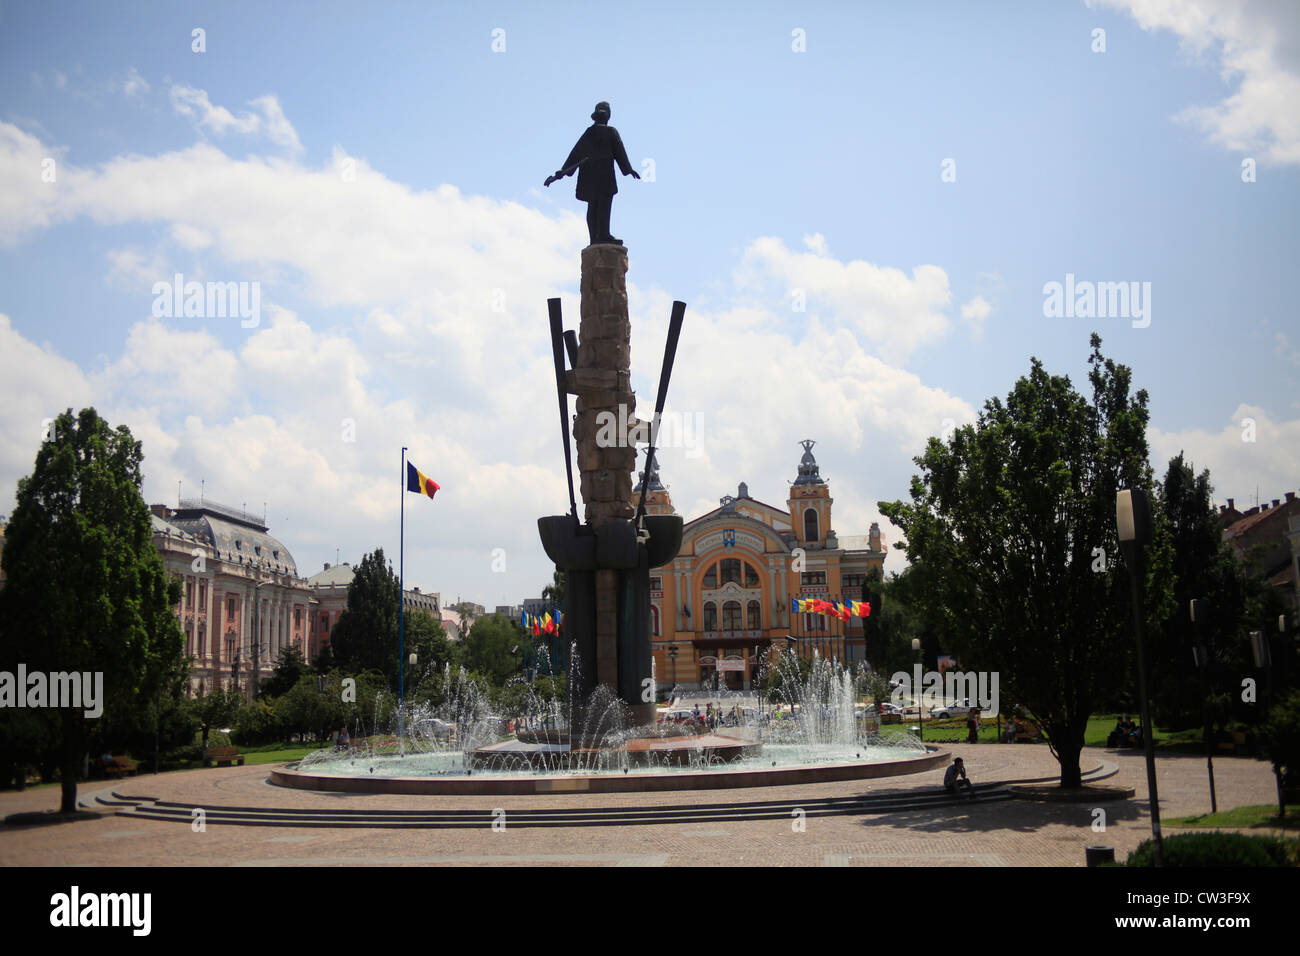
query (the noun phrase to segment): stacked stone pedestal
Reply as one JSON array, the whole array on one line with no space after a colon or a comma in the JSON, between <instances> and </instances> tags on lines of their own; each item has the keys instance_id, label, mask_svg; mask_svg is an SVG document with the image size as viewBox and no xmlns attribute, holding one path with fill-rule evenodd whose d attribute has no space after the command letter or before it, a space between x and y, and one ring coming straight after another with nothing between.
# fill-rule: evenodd
<instances>
[{"instance_id":1,"label":"stacked stone pedestal","mask_svg":"<svg viewBox=\"0 0 1300 956\"><path fill-rule=\"evenodd\" d=\"M656 704L648 692L651 673L649 570L670 560L680 545L680 519L647 519L648 540L639 541L633 524L632 475L636 467L638 431L648 437L648 425L640 429L634 418L635 398L630 382L630 324L626 289L627 249L617 245L592 245L582 252L581 315L576 366L567 375L567 390L577 396L573 433L577 448L580 491L585 507L585 524L559 517L539 519L539 530L549 556L566 575L565 630L574 645L569 689L574 703L573 734L611 730L602 705L588 705L597 684L611 687L629 710L634 724L653 724Z\"/></svg>"}]
</instances>

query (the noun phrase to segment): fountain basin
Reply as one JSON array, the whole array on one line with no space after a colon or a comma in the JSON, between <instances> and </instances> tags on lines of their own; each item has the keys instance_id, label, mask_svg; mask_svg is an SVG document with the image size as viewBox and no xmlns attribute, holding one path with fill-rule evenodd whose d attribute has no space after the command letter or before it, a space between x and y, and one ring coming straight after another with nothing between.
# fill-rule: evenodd
<instances>
[{"instance_id":1,"label":"fountain basin","mask_svg":"<svg viewBox=\"0 0 1300 956\"><path fill-rule=\"evenodd\" d=\"M296 763L270 770L270 781L278 786L332 792L443 795L525 795L555 793L619 793L771 787L868 779L926 772L950 763L951 753L927 745L926 753L872 760L846 760L772 767L753 767L733 764L725 769L675 770L644 770L598 773L530 773L523 767L519 775L488 772L438 776L403 776L385 773L385 758L362 761L375 772L340 773L314 769L299 770Z\"/></svg>"}]
</instances>

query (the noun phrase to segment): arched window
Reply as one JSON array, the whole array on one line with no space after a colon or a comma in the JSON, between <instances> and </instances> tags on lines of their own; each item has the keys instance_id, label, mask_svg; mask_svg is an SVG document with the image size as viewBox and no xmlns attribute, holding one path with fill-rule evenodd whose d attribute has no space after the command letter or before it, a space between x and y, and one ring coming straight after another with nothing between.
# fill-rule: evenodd
<instances>
[{"instance_id":1,"label":"arched window","mask_svg":"<svg viewBox=\"0 0 1300 956\"><path fill-rule=\"evenodd\" d=\"M757 629L761 629L762 625L761 620L761 604L757 601L749 601L747 607L747 628L752 630Z\"/></svg>"},{"instance_id":2,"label":"arched window","mask_svg":"<svg viewBox=\"0 0 1300 956\"><path fill-rule=\"evenodd\" d=\"M745 576L744 585L747 588L755 588L759 586L759 579L757 571L747 561L744 565L744 572Z\"/></svg>"},{"instance_id":3,"label":"arched window","mask_svg":"<svg viewBox=\"0 0 1300 956\"><path fill-rule=\"evenodd\" d=\"M706 572L703 579L703 588L716 588L718 584L717 565L710 566Z\"/></svg>"},{"instance_id":4,"label":"arched window","mask_svg":"<svg viewBox=\"0 0 1300 956\"><path fill-rule=\"evenodd\" d=\"M815 508L807 508L804 517L805 532L804 536L806 541L815 541L820 540L818 514Z\"/></svg>"},{"instance_id":5,"label":"arched window","mask_svg":"<svg viewBox=\"0 0 1300 956\"><path fill-rule=\"evenodd\" d=\"M717 631L717 611L716 604L712 602L707 602L704 606L703 631Z\"/></svg>"},{"instance_id":6,"label":"arched window","mask_svg":"<svg viewBox=\"0 0 1300 956\"><path fill-rule=\"evenodd\" d=\"M741 630L741 606L739 602L735 601L727 601L723 607L723 625L722 629L725 631Z\"/></svg>"},{"instance_id":7,"label":"arched window","mask_svg":"<svg viewBox=\"0 0 1300 956\"><path fill-rule=\"evenodd\" d=\"M738 559L725 559L720 562L722 584L734 583L739 584L741 580L741 561Z\"/></svg>"},{"instance_id":8,"label":"arched window","mask_svg":"<svg viewBox=\"0 0 1300 956\"><path fill-rule=\"evenodd\" d=\"M659 609L656 605L651 605L651 633L656 636L660 635L660 614Z\"/></svg>"}]
</instances>

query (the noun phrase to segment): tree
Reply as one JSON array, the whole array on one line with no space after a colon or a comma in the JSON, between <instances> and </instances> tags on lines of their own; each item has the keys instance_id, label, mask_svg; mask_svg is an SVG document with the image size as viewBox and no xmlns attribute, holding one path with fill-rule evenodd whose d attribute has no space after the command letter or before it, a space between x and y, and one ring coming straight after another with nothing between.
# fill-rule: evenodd
<instances>
[{"instance_id":1,"label":"tree","mask_svg":"<svg viewBox=\"0 0 1300 956\"><path fill-rule=\"evenodd\" d=\"M1090 363L1091 404L1074 390L1067 376L1050 376L1036 358L1004 402L989 398L975 423L958 429L947 444L931 437L911 486L911 504L880 502L881 511L904 531L908 559L925 567L928 587L912 595L941 643L960 657L963 667L998 672L1001 700L1027 708L1043 728L1060 766L1062 787L1080 787L1080 756L1088 717L1113 688L1135 683L1127 570L1120 561L1115 518L1116 493L1121 487L1152 489L1146 437L1148 395L1143 389L1131 396L1131 370L1101 356L1099 336L1092 335ZM1157 511L1156 538L1145 559L1147 627L1170 614L1168 534Z\"/></svg>"},{"instance_id":2,"label":"tree","mask_svg":"<svg viewBox=\"0 0 1300 956\"><path fill-rule=\"evenodd\" d=\"M70 409L54 421L51 436L39 449L32 474L19 481L15 511L7 528L3 564L8 583L0 593L0 620L5 620L3 663L25 663L29 672L102 674L103 718L107 724L126 722L163 696L176 693L176 675L180 673L184 641L173 609L180 599L179 582L169 582L152 541L151 515L141 495L142 448L124 425L114 430L89 407L74 417ZM82 707L44 710L42 716L59 751L62 813L75 812L78 771L96 730Z\"/></svg>"},{"instance_id":3,"label":"tree","mask_svg":"<svg viewBox=\"0 0 1300 956\"><path fill-rule=\"evenodd\" d=\"M275 697L279 697L291 690L309 670L302 653L297 647L290 645L282 648L271 677L263 680L260 693Z\"/></svg>"},{"instance_id":4,"label":"tree","mask_svg":"<svg viewBox=\"0 0 1300 956\"><path fill-rule=\"evenodd\" d=\"M553 581L543 588L541 598L552 606L563 609L566 591L566 576L557 568L553 573Z\"/></svg>"},{"instance_id":5,"label":"tree","mask_svg":"<svg viewBox=\"0 0 1300 956\"><path fill-rule=\"evenodd\" d=\"M356 670L374 669L382 673L394 688L397 682L398 628L400 589L398 581L381 548L364 556L355 569L348 593L348 606L331 631L330 646L333 658L338 665Z\"/></svg>"},{"instance_id":6,"label":"tree","mask_svg":"<svg viewBox=\"0 0 1300 956\"><path fill-rule=\"evenodd\" d=\"M194 705L194 712L200 723L202 738L202 747L206 750L211 729L230 726L245 699L239 691L216 689L196 699Z\"/></svg>"},{"instance_id":7,"label":"tree","mask_svg":"<svg viewBox=\"0 0 1300 956\"><path fill-rule=\"evenodd\" d=\"M1213 504L1213 491L1208 470L1196 475L1181 453L1169 462L1157 501L1170 530L1172 550L1173 598L1171 614L1150 632L1150 652L1154 718L1171 727L1195 726L1201 722L1203 690L1191 650L1196 641L1189 615L1189 601L1194 598L1202 600L1208 620L1204 637L1211 654L1208 677L1212 686L1221 686L1240 671L1241 662L1232 638L1244 627L1250 585L1229 544L1223 540L1223 525Z\"/></svg>"},{"instance_id":8,"label":"tree","mask_svg":"<svg viewBox=\"0 0 1300 956\"><path fill-rule=\"evenodd\" d=\"M487 615L475 622L468 635L461 640L464 666L470 671L485 675L494 686L501 687L512 676L520 671L521 665L520 649L523 639L522 630L517 621L497 615Z\"/></svg>"}]
</instances>

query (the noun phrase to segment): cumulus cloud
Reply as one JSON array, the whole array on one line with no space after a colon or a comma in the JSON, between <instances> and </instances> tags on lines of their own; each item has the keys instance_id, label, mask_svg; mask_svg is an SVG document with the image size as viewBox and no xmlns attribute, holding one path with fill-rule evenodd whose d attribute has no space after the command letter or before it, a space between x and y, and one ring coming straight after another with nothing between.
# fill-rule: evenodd
<instances>
[{"instance_id":1,"label":"cumulus cloud","mask_svg":"<svg viewBox=\"0 0 1300 956\"><path fill-rule=\"evenodd\" d=\"M68 405L94 403L111 422L128 424L145 445L149 500L172 500L178 480L234 505L268 503L268 520L309 573L341 547L353 560L378 545L395 552L399 449L443 486L435 504L407 508L408 577L429 589L456 588L492 605L535 593L550 576L536 536L536 517L567 508L544 300L559 295L570 327L578 325L577 264L587 234L580 218L462 193L451 185L416 191L340 150L318 168L291 158L231 157L210 143L153 156L123 155L98 166L62 168L57 189L42 192L39 177L0 199L0 237L19 238L72 219L153 227L156 246L118 248L109 254L109 275L142 288L139 315L125 317L122 351L88 374L4 326L20 363L49 372L33 376L24 422L0 464L8 486L29 469L41 418ZM841 534L865 534L879 499L898 496L927 437L974 415L967 403L890 362L946 333L951 296L945 271L930 264L903 269L835 258L822 236L809 236L799 252L775 238L758 238L741 254L730 307L689 309L669 409L692 419L691 444L664 448L660 461L680 514L695 518L744 479L758 498L782 507L801 454L797 440L811 437L836 499L833 527ZM149 318L149 283L169 279L174 270L223 281L261 282L263 322L245 331L234 318ZM672 300L666 291L630 285L635 383L648 419ZM186 93L191 116L213 132L262 132L272 111L263 105L257 125ZM0 123L0 170L21 170L52 150L35 138ZM808 311L793 322L787 290L806 289ZM505 549L507 573L493 572L494 548ZM278 302L289 289L302 303L293 311Z\"/></svg>"},{"instance_id":2,"label":"cumulus cloud","mask_svg":"<svg viewBox=\"0 0 1300 956\"><path fill-rule=\"evenodd\" d=\"M1258 491L1261 499L1281 498L1286 490L1297 490L1297 477L1300 473L1300 419L1276 420L1259 407L1241 404L1219 430L1195 429L1164 431L1151 426L1148 433L1152 461L1158 476L1163 476L1168 460L1182 451L1197 471L1208 468L1218 502L1233 496L1240 507Z\"/></svg>"},{"instance_id":3,"label":"cumulus cloud","mask_svg":"<svg viewBox=\"0 0 1300 956\"><path fill-rule=\"evenodd\" d=\"M793 322L804 313L843 325L887 360L901 363L917 348L940 340L949 332L950 322L944 311L952 299L946 272L936 265L913 266L910 276L899 268L877 265L861 260L842 261L832 257L821 234L803 237L807 252L792 251L777 237L761 237L749 245L735 274L739 289L751 292L765 308L784 311Z\"/></svg>"},{"instance_id":4,"label":"cumulus cloud","mask_svg":"<svg viewBox=\"0 0 1300 956\"><path fill-rule=\"evenodd\" d=\"M1300 67L1300 21L1293 0L1087 0L1090 7L1105 7L1129 13L1145 31L1170 30L1178 36L1184 49L1197 56L1216 56L1223 81L1236 87L1233 93L1215 105L1191 105L1176 117L1202 130L1215 143L1229 150L1257 155L1262 160L1278 164L1300 164Z\"/></svg>"}]
</instances>

